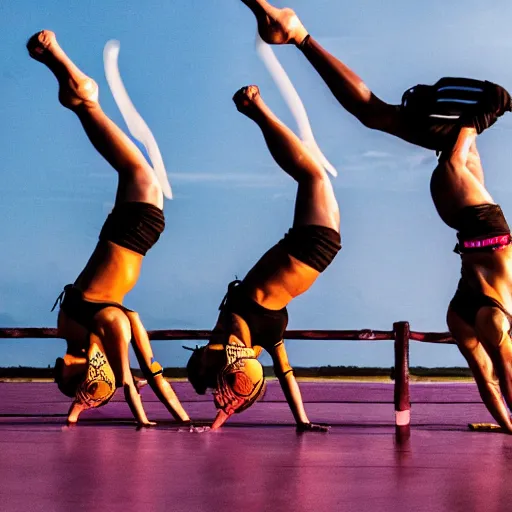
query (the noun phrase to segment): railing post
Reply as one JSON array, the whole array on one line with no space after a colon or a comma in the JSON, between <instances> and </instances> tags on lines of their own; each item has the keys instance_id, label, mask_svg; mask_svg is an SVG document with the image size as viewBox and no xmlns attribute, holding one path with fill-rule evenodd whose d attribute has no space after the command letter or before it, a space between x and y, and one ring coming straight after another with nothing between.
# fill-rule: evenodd
<instances>
[{"instance_id":1,"label":"railing post","mask_svg":"<svg viewBox=\"0 0 512 512\"><path fill-rule=\"evenodd\" d=\"M408 437L410 426L410 407L409 370L409 344L410 328L409 323L401 321L393 323L395 358L395 385L394 390L395 422L397 435Z\"/></svg>"}]
</instances>

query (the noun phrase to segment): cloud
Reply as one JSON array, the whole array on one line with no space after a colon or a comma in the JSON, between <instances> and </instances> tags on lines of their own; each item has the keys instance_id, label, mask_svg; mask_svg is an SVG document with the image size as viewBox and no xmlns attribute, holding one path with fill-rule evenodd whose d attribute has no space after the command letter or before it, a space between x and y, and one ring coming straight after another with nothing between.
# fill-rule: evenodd
<instances>
[{"instance_id":1,"label":"cloud","mask_svg":"<svg viewBox=\"0 0 512 512\"><path fill-rule=\"evenodd\" d=\"M277 192L272 195L272 199L275 200L285 200L291 201L295 200L295 194L291 192Z\"/></svg>"},{"instance_id":2,"label":"cloud","mask_svg":"<svg viewBox=\"0 0 512 512\"><path fill-rule=\"evenodd\" d=\"M413 169L424 165L431 164L433 170L437 164L436 156L431 152L425 153L427 152L418 152L407 156L404 159L408 167L413 168Z\"/></svg>"},{"instance_id":3,"label":"cloud","mask_svg":"<svg viewBox=\"0 0 512 512\"><path fill-rule=\"evenodd\" d=\"M382 158L386 159L394 157L391 153L380 151L369 150L369 151L364 152L362 155L363 158L371 158L375 159Z\"/></svg>"}]
</instances>

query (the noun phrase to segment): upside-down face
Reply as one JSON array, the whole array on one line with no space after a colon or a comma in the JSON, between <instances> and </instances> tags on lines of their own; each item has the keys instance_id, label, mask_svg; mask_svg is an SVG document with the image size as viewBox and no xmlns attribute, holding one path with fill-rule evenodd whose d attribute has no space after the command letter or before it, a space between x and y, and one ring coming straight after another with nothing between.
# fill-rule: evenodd
<instances>
[{"instance_id":1,"label":"upside-down face","mask_svg":"<svg viewBox=\"0 0 512 512\"><path fill-rule=\"evenodd\" d=\"M262 364L252 354L248 357L246 356L238 357L231 363L227 364L219 374L217 388L214 394L214 399L216 407L222 410L229 415L242 412L258 400L263 397L266 387Z\"/></svg>"},{"instance_id":2,"label":"upside-down face","mask_svg":"<svg viewBox=\"0 0 512 512\"><path fill-rule=\"evenodd\" d=\"M224 419L222 423L232 414L241 412L249 407L256 401L263 396L265 389L265 382L263 368L257 359L254 349L240 345L227 343L227 345L211 344L204 347L195 349L187 365L188 378L198 394L204 394L207 388L213 388L215 406L223 413Z\"/></svg>"},{"instance_id":3,"label":"upside-down face","mask_svg":"<svg viewBox=\"0 0 512 512\"><path fill-rule=\"evenodd\" d=\"M59 358L56 360L53 372L54 376L54 380L57 384L59 390L65 395L73 399L80 384L84 379L87 368L87 362L86 358L79 358L66 354L63 358Z\"/></svg>"},{"instance_id":4,"label":"upside-down face","mask_svg":"<svg viewBox=\"0 0 512 512\"><path fill-rule=\"evenodd\" d=\"M61 392L67 396L74 398L76 403L81 404L83 409L98 407L106 404L114 395L116 388L115 376L101 345L95 342L91 342L87 354L87 358L79 358L66 354L64 358L57 359L55 367L55 380Z\"/></svg>"}]
</instances>

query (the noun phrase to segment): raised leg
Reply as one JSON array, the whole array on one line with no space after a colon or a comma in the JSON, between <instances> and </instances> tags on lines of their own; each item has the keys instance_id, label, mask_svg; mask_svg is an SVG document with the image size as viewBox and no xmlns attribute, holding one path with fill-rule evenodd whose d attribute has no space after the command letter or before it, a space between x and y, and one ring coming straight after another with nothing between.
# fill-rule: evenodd
<instances>
[{"instance_id":1,"label":"raised leg","mask_svg":"<svg viewBox=\"0 0 512 512\"><path fill-rule=\"evenodd\" d=\"M391 134L412 142L403 118L397 106L388 104L379 99L367 86L357 74L327 51L315 40L308 33L292 9L277 9L264 0L242 0L253 12L257 20L259 33L263 40L270 44L296 44L319 74L341 105L367 127L387 132Z\"/></svg>"},{"instance_id":2,"label":"raised leg","mask_svg":"<svg viewBox=\"0 0 512 512\"><path fill-rule=\"evenodd\" d=\"M308 33L292 9L278 9L265 0L242 0L243 3L251 9L256 18L258 26L258 31L262 39L269 44L293 44L300 45L306 37Z\"/></svg>"},{"instance_id":3,"label":"raised leg","mask_svg":"<svg viewBox=\"0 0 512 512\"><path fill-rule=\"evenodd\" d=\"M270 151L275 160L285 172L298 182L298 188L295 212L294 225L307 225L314 224L329 227L339 231L339 209L330 180L327 174L296 135L279 120L266 105L260 96L258 87L253 85L240 89L233 98L238 110L254 121L260 128Z\"/></svg>"},{"instance_id":4,"label":"raised leg","mask_svg":"<svg viewBox=\"0 0 512 512\"><path fill-rule=\"evenodd\" d=\"M140 151L121 129L106 116L98 101L98 88L96 83L82 72L69 58L58 44L54 32L43 30L30 38L27 45L30 56L47 66L55 76L59 84L59 100L63 106L73 111L79 118L89 139L97 150L112 166L119 173L119 185L115 202L132 201L146 202L161 208L163 207L163 196L154 172Z\"/></svg>"},{"instance_id":5,"label":"raised leg","mask_svg":"<svg viewBox=\"0 0 512 512\"><path fill-rule=\"evenodd\" d=\"M339 60L322 47L314 38L308 37L300 49L324 81L327 86L338 101L346 110L358 119L361 123L370 128L386 132L412 142L410 135L400 109L395 105L389 104L383 101L374 94L360 77L345 64Z\"/></svg>"}]
</instances>

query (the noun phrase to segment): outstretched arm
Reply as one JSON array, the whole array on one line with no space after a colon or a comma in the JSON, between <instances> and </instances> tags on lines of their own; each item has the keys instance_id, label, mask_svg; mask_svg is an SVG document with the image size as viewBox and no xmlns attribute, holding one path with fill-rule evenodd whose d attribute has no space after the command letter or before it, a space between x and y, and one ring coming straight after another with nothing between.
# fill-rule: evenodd
<instances>
[{"instance_id":1,"label":"outstretched arm","mask_svg":"<svg viewBox=\"0 0 512 512\"><path fill-rule=\"evenodd\" d=\"M450 331L456 340L460 351L465 358L471 370L479 391L481 397L487 409L500 426L508 433L512 433L512 423L509 412L500 391L500 383L494 369L493 361L484 347L478 339L475 331L461 320L455 312L449 309L447 318Z\"/></svg>"},{"instance_id":2,"label":"outstretched arm","mask_svg":"<svg viewBox=\"0 0 512 512\"><path fill-rule=\"evenodd\" d=\"M135 385L132 378L132 382L123 384L123 387L125 399L134 417L139 425L146 427L157 425L155 422L150 422L147 417L144 409L138 388Z\"/></svg>"},{"instance_id":3,"label":"outstretched arm","mask_svg":"<svg viewBox=\"0 0 512 512\"><path fill-rule=\"evenodd\" d=\"M510 335L511 324L509 319L502 310L495 308L482 308L477 316L476 323L476 328L479 338L492 361L501 392L510 410L512 407L512 341Z\"/></svg>"},{"instance_id":4,"label":"outstretched arm","mask_svg":"<svg viewBox=\"0 0 512 512\"><path fill-rule=\"evenodd\" d=\"M312 424L309 420L304 408L302 397L299 387L294 375L293 370L289 363L283 340L270 351L273 362L275 375L277 376L286 399L297 425L297 430L301 432L306 431L319 431L324 432L328 430L328 426L324 425Z\"/></svg>"},{"instance_id":5,"label":"outstretched arm","mask_svg":"<svg viewBox=\"0 0 512 512\"><path fill-rule=\"evenodd\" d=\"M458 346L467 361L479 390L480 395L486 407L493 417L506 433L512 434L512 423L509 412L500 391L500 383L493 369L492 361L481 344L476 339L471 342L466 341Z\"/></svg>"},{"instance_id":6,"label":"outstretched arm","mask_svg":"<svg viewBox=\"0 0 512 512\"><path fill-rule=\"evenodd\" d=\"M395 105L388 104L377 97L354 71L327 51L313 38L309 34L293 10L287 8L279 9L271 5L265 0L242 0L253 12L257 20L259 33L263 40L270 44L295 44L303 53L321 77L341 105L367 127L383 131L407 140L411 137L406 129L400 109Z\"/></svg>"},{"instance_id":7,"label":"outstretched arm","mask_svg":"<svg viewBox=\"0 0 512 512\"><path fill-rule=\"evenodd\" d=\"M187 423L190 419L171 386L164 377L162 373L162 368L158 363L153 360L153 354L149 338L137 312L126 312L130 322L133 335L132 344L138 361L143 374L157 397L161 401L176 420Z\"/></svg>"}]
</instances>

